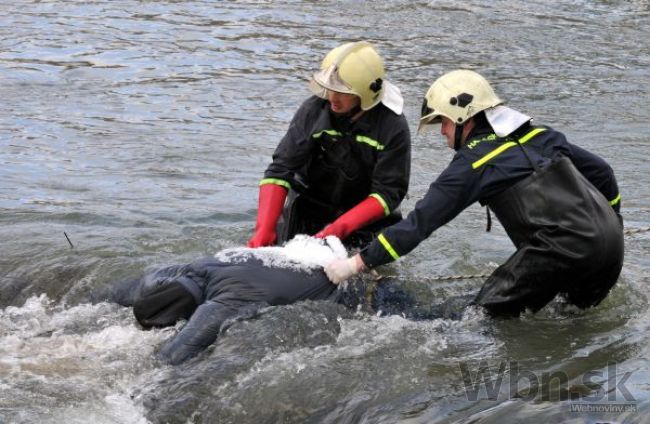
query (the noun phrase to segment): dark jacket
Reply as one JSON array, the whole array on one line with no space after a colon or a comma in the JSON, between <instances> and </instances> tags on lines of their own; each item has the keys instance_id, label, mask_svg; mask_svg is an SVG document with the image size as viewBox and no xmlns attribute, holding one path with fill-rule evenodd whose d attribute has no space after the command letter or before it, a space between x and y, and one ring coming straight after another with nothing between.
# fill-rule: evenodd
<instances>
[{"instance_id":1,"label":"dark jacket","mask_svg":"<svg viewBox=\"0 0 650 424\"><path fill-rule=\"evenodd\" d=\"M231 262L226 262L210 257L204 258L188 264L171 266L148 273L131 283L133 301L121 304L133 304L135 316L144 327L163 327L172 325L180 319L188 319L187 324L161 348L159 353L163 359L172 364L178 364L197 354L206 347L214 342L227 321L252 315L263 306L289 304L302 300L337 300L337 286L330 282L321 268L309 271L268 266L252 255L241 255Z\"/></svg>"},{"instance_id":2,"label":"dark jacket","mask_svg":"<svg viewBox=\"0 0 650 424\"><path fill-rule=\"evenodd\" d=\"M449 165L431 185L424 198L417 202L414 210L402 221L384 230L374 242L360 253L366 266L373 267L390 262L408 253L438 228L450 221L471 204L479 200L482 204L533 173L532 165L512 137L518 137L532 161L541 166L545 166L552 161L566 156L581 173L604 196L617 213L620 209L620 197L617 184L611 167L601 158L568 142L563 134L546 127L534 127L526 124L507 139L483 131L471 134L467 143L459 149Z\"/></svg>"},{"instance_id":3,"label":"dark jacket","mask_svg":"<svg viewBox=\"0 0 650 424\"><path fill-rule=\"evenodd\" d=\"M308 197L330 206L340 213L348 210L370 195L378 197L388 215L397 208L407 192L410 173L410 133L404 115L398 115L380 103L364 113L355 123L346 116L340 117L331 112L327 100L314 96L304 102L294 116L288 130L273 154L273 161L266 170L261 184L274 183L304 191Z\"/></svg>"}]
</instances>

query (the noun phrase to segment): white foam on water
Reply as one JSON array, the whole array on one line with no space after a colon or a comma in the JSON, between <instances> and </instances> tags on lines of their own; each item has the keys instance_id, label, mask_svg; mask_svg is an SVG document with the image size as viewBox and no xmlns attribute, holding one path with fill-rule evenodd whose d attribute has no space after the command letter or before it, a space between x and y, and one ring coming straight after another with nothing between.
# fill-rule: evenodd
<instances>
[{"instance_id":1,"label":"white foam on water","mask_svg":"<svg viewBox=\"0 0 650 424\"><path fill-rule=\"evenodd\" d=\"M112 394L106 396L102 399L72 406L67 407L61 410L53 411L52 415L45 420L44 423L52 424L67 423L65 424L112 423L147 424L151 423L144 416L145 412L143 408L135 405L128 395L122 394Z\"/></svg>"},{"instance_id":2,"label":"white foam on water","mask_svg":"<svg viewBox=\"0 0 650 424\"><path fill-rule=\"evenodd\" d=\"M252 248L237 248L225 249L215 254L215 258L228 263L241 263L252 257L261 260L266 267L287 268L308 272L324 266L335 259L339 259L347 257L346 249L338 238L331 236L321 239L304 235L297 235L283 246Z\"/></svg>"},{"instance_id":3,"label":"white foam on water","mask_svg":"<svg viewBox=\"0 0 650 424\"><path fill-rule=\"evenodd\" d=\"M28 299L23 307L8 307L0 311L0 372L2 376L0 399L3 409L0 413L0 422L4 422L3 415L20 418L21 422L74 423L92 422L96 424L121 422L146 423L143 409L130 398L129 394L143 382L150 381L152 373L161 370L153 354L155 349L174 329L143 331L137 326L131 309L108 303L78 305L71 307L55 304L44 295Z\"/></svg>"},{"instance_id":4,"label":"white foam on water","mask_svg":"<svg viewBox=\"0 0 650 424\"><path fill-rule=\"evenodd\" d=\"M399 316L390 316L382 318L361 314L353 319L339 318L340 332L335 344L300 348L287 352L270 351L247 371L236 377L234 381L225 383L217 389L217 393L224 401L239 396L237 392L255 387L262 382L267 387L284 385L301 374L311 375L323 369L336 369L341 361L357 360L362 362L371 357L393 356L395 352L403 350L404 343L415 336L424 343L413 345L408 357L419 358L428 357L447 348L446 336L439 329L447 324L447 320L440 319L429 321L412 321ZM387 365L396 360L405 364L409 361L402 354L399 358L385 359ZM391 369L396 367L393 362Z\"/></svg>"},{"instance_id":5,"label":"white foam on water","mask_svg":"<svg viewBox=\"0 0 650 424\"><path fill-rule=\"evenodd\" d=\"M423 321L413 321L398 315L392 315L384 317L369 316L365 319L339 320L341 330L336 344L345 347L347 355L365 356L379 349L385 349L388 345L398 347L411 335L423 342L413 346L413 350L417 350L423 353L441 352L447 345L446 336L439 329L448 325L448 320L438 319Z\"/></svg>"},{"instance_id":6,"label":"white foam on water","mask_svg":"<svg viewBox=\"0 0 650 424\"><path fill-rule=\"evenodd\" d=\"M301 402L318 402L318 389L311 393L310 389L316 380L319 388L326 387L325 391L349 390L350 381L359 381L362 386L365 379L369 377L372 386L385 387L387 391L397 393L428 388L434 378L431 373L450 373L457 369L458 359L454 351L456 346L465 346L489 355L497 350L499 344L489 335L477 334L476 327L482 314L476 312L466 320L459 321L442 319L415 321L396 315L380 317L360 313L351 318L337 318L340 328L338 337L333 343L312 347L301 347L287 351L281 349L271 349L248 369L216 388L213 394L223 408L234 414L244 413L239 406L257 398L262 386L264 392L274 393L277 402L292 402L295 386L305 391Z\"/></svg>"}]
</instances>

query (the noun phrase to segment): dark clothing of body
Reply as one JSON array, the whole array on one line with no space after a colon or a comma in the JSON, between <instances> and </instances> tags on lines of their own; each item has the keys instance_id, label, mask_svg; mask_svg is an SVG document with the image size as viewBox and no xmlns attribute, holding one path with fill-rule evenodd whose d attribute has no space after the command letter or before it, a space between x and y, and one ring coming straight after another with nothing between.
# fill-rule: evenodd
<instances>
[{"instance_id":1,"label":"dark clothing of body","mask_svg":"<svg viewBox=\"0 0 650 424\"><path fill-rule=\"evenodd\" d=\"M231 263L208 257L189 264L167 267L145 275L132 284L131 302L122 299L122 304L133 305L136 318L144 328L169 326L181 319L188 319L186 325L162 347L160 354L169 363L178 364L194 356L215 341L225 322L236 318L249 316L264 306L289 304L302 300L336 299L336 286L329 281L321 268L309 271L265 266L260 260L250 256Z\"/></svg>"},{"instance_id":2,"label":"dark clothing of body","mask_svg":"<svg viewBox=\"0 0 650 424\"><path fill-rule=\"evenodd\" d=\"M275 268L264 265L260 260L252 257L243 258L235 263L225 263L209 256L188 264L170 266L149 272L139 278L125 281L111 287L109 298L124 306L132 306L136 319L145 329L171 326L183 319L188 320L178 333L166 342L158 352L162 359L170 364L179 364L196 355L214 342L231 320L251 317L262 307L273 305L284 305L303 300L322 300L340 303L355 311L362 309L380 315L398 315L415 320L442 318L459 319L470 300L463 297L447 300L440 304L422 305L412 295L401 288L399 282L384 278L382 282L357 280L348 285L346 290L338 290L336 285L332 284L321 269L299 270L288 268Z\"/></svg>"},{"instance_id":3,"label":"dark clothing of body","mask_svg":"<svg viewBox=\"0 0 650 424\"><path fill-rule=\"evenodd\" d=\"M476 301L495 313L515 315L527 308L537 310L560 292L574 293L568 299L582 307L597 304L607 293L619 275L623 259L622 228L619 214L620 200L616 180L610 166L599 157L566 141L564 135L549 128L535 127L526 124L507 139L483 132L475 132L457 152L450 164L430 187L425 197L418 202L406 219L383 231L379 238L360 253L365 264L372 267L387 263L409 252L438 228L451 220L467 207L477 201L487 205L494 211L517 248L517 252L489 278ZM589 290L599 291L599 296L586 295ZM533 165L541 170L534 173Z\"/></svg>"},{"instance_id":4,"label":"dark clothing of body","mask_svg":"<svg viewBox=\"0 0 650 424\"><path fill-rule=\"evenodd\" d=\"M275 150L272 162L265 172L262 184L270 183L282 185L299 194L297 202L287 202L295 206L294 210L284 212L285 235L279 234L281 241L290 239L296 231L289 228L299 226L301 232L312 235L372 194L382 203L387 217L397 209L407 192L410 174L410 133L404 114L398 115L380 103L360 116L357 120L352 121L349 114L341 116L333 113L327 100L314 96L306 100L293 117L289 129ZM396 220L392 219L384 222L382 228ZM301 222L296 225L293 220Z\"/></svg>"}]
</instances>

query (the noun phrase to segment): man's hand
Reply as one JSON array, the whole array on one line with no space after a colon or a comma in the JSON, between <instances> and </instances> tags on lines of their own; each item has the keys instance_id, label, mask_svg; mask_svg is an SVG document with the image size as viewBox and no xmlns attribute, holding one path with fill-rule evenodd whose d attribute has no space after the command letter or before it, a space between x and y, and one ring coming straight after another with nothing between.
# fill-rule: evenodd
<instances>
[{"instance_id":1,"label":"man's hand","mask_svg":"<svg viewBox=\"0 0 650 424\"><path fill-rule=\"evenodd\" d=\"M365 267L364 263L359 254L356 255L345 259L337 259L326 265L324 269L327 276L334 284L338 284L361 272Z\"/></svg>"}]
</instances>

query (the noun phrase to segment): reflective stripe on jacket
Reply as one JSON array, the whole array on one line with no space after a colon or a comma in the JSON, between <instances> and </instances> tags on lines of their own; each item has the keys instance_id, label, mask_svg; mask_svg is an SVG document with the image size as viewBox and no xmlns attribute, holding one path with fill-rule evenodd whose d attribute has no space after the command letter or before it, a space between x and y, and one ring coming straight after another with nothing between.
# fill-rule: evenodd
<instances>
[{"instance_id":1,"label":"reflective stripe on jacket","mask_svg":"<svg viewBox=\"0 0 650 424\"><path fill-rule=\"evenodd\" d=\"M261 184L272 183L297 189L297 180L307 187L306 194L321 203L330 205L341 211L346 211L370 195L380 201L387 215L398 207L407 192L410 173L410 155L411 145L409 129L404 115L397 115L381 104L367 111L355 122L334 119L329 109L329 102L314 96L305 101L294 116L287 132L275 150L272 162L265 172Z\"/></svg>"},{"instance_id":2,"label":"reflective stripe on jacket","mask_svg":"<svg viewBox=\"0 0 650 424\"><path fill-rule=\"evenodd\" d=\"M390 262L408 253L438 228L450 221L466 208L478 200L482 203L531 174L534 170L513 137L517 137L532 160L542 167L551 160L564 156L570 158L574 165L605 197L618 213L620 206L620 198L616 181L611 167L600 157L567 142L564 135L547 127L535 127L525 124L509 138L500 138L493 134L481 134L471 135L469 141L457 151L450 164L431 185L425 196L417 202L414 209L404 220L384 230L377 239L361 252L365 265L372 267Z\"/></svg>"}]
</instances>

